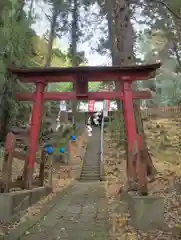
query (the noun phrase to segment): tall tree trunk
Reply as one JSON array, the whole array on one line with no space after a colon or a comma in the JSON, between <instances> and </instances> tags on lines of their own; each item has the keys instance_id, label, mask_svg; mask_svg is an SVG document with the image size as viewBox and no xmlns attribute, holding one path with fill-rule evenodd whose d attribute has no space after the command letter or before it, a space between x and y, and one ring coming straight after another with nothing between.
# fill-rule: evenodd
<instances>
[{"instance_id":1,"label":"tall tree trunk","mask_svg":"<svg viewBox=\"0 0 181 240\"><path fill-rule=\"evenodd\" d=\"M58 17L60 11L56 9L56 5L55 7L54 5L53 12L51 23L49 36L48 41L48 49L46 59L45 67L50 67L51 63L52 55L53 45L53 41L55 37L55 30L57 21L57 17Z\"/></svg>"},{"instance_id":2,"label":"tall tree trunk","mask_svg":"<svg viewBox=\"0 0 181 240\"><path fill-rule=\"evenodd\" d=\"M116 3L116 0L111 0L113 1L106 0L105 4L107 12L108 31L108 37L111 55L112 63L113 66L120 66L120 60L119 62L120 56L120 51L118 51L117 44L117 35L118 37L117 29L116 27L117 23L115 20L115 16L114 11ZM120 111L118 112L117 117L123 124L120 126L124 128L123 117L123 109L122 102L119 100L117 100L117 106ZM121 88L119 81L117 81L115 80L114 84L116 91L119 91ZM124 137L122 135L122 134L120 134L120 138ZM121 131L120 131L121 133L123 132Z\"/></svg>"},{"instance_id":3,"label":"tall tree trunk","mask_svg":"<svg viewBox=\"0 0 181 240\"><path fill-rule=\"evenodd\" d=\"M72 17L72 21L71 38L71 49L72 61L72 65L73 67L77 67L78 66L77 55L77 51L78 33L78 0L73 0ZM72 101L72 110L73 120L74 130L76 130L77 126L77 101L75 100L76 101ZM75 83L73 83L73 91L75 91Z\"/></svg>"},{"instance_id":4,"label":"tall tree trunk","mask_svg":"<svg viewBox=\"0 0 181 240\"><path fill-rule=\"evenodd\" d=\"M112 65L114 66L117 65L119 66L119 53L116 48L116 42L115 38L116 36L115 29L115 25L113 13L115 2L115 0L109 1L110 0L106 0L105 4L106 4L107 17L108 27L108 39L111 52Z\"/></svg>"}]
</instances>

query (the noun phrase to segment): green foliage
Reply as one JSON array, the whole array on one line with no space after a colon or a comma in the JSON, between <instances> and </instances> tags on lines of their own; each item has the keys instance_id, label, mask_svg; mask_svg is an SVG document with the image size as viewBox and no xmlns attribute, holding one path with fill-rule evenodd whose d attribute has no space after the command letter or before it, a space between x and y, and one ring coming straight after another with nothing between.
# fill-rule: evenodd
<instances>
[{"instance_id":1,"label":"green foliage","mask_svg":"<svg viewBox=\"0 0 181 240\"><path fill-rule=\"evenodd\" d=\"M21 66L27 66L30 64L32 55L31 52L32 40L32 36L34 33L30 28L25 14L22 7L22 3L18 1L9 1L7 0L1 9L0 22L1 22L0 27L0 82L1 91L0 106L0 127L1 125L0 134L0 140L3 140L9 127L14 123L19 110L18 109L19 105L14 101L15 97L15 92L18 87L17 83L7 70L8 67L12 65Z\"/></svg>"},{"instance_id":2,"label":"green foliage","mask_svg":"<svg viewBox=\"0 0 181 240\"><path fill-rule=\"evenodd\" d=\"M0 138L2 139L6 133L8 126L12 126L18 118L21 118L26 115L27 119L31 110L30 104L23 103L14 101L16 91L24 91L24 92L33 90L35 88L31 85L26 85L16 80L7 72L7 68L12 65L23 67L37 67L44 66L47 54L48 48L47 42L43 39L39 38L31 28L31 22L27 18L25 13L22 7L22 2L16 1L9 1L7 0L1 9L0 23L0 89L1 93L0 104L0 118L1 126L3 130L1 128L1 134ZM52 66L66 66L70 65L70 59L68 55L62 52L58 49L54 49L53 52L52 62ZM62 91L65 91L66 88L70 89L70 84L64 86L58 86L58 88L63 88ZM21 114L23 111L23 115Z\"/></svg>"},{"instance_id":3,"label":"green foliage","mask_svg":"<svg viewBox=\"0 0 181 240\"><path fill-rule=\"evenodd\" d=\"M100 82L89 82L89 86L88 87L90 92L95 92L100 90L102 86L102 83Z\"/></svg>"}]
</instances>

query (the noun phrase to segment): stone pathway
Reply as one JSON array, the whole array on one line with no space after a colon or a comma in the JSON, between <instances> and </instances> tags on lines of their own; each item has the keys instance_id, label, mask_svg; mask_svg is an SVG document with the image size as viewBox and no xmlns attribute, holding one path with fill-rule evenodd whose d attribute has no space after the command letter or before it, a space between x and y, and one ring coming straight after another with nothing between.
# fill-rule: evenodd
<instances>
[{"instance_id":1,"label":"stone pathway","mask_svg":"<svg viewBox=\"0 0 181 240\"><path fill-rule=\"evenodd\" d=\"M58 199L57 203L51 211L39 222L35 226L28 230L25 235L20 238L22 240L59 240L100 240L104 240L108 239L108 224L107 201L106 197L103 183L99 182L76 182L74 186L70 188L66 195Z\"/></svg>"}]
</instances>

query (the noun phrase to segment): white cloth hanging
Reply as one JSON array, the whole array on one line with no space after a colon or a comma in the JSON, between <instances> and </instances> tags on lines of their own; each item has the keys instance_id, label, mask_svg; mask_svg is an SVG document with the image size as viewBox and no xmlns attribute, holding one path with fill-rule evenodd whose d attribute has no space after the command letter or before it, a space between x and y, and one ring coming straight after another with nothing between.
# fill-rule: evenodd
<instances>
[{"instance_id":1,"label":"white cloth hanging","mask_svg":"<svg viewBox=\"0 0 181 240\"><path fill-rule=\"evenodd\" d=\"M61 125L61 124L62 123L58 122L56 127L56 131L57 133L59 129Z\"/></svg>"},{"instance_id":2,"label":"white cloth hanging","mask_svg":"<svg viewBox=\"0 0 181 240\"><path fill-rule=\"evenodd\" d=\"M88 136L92 136L92 127L89 125L87 125Z\"/></svg>"},{"instance_id":3,"label":"white cloth hanging","mask_svg":"<svg viewBox=\"0 0 181 240\"><path fill-rule=\"evenodd\" d=\"M95 117L93 120L95 125L98 126L99 124L99 120L98 122L99 118L100 117Z\"/></svg>"}]
</instances>

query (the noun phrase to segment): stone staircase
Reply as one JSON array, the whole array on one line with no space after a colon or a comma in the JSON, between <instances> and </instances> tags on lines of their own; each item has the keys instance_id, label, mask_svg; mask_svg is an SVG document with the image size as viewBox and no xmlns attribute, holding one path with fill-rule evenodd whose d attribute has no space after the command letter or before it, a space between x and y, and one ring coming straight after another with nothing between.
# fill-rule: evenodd
<instances>
[{"instance_id":1,"label":"stone staircase","mask_svg":"<svg viewBox=\"0 0 181 240\"><path fill-rule=\"evenodd\" d=\"M80 177L81 182L82 181L89 181L100 180L100 170L101 152L101 131L99 127L93 127L92 135L93 136L89 137L89 142L87 148L86 154L83 165Z\"/></svg>"}]
</instances>

